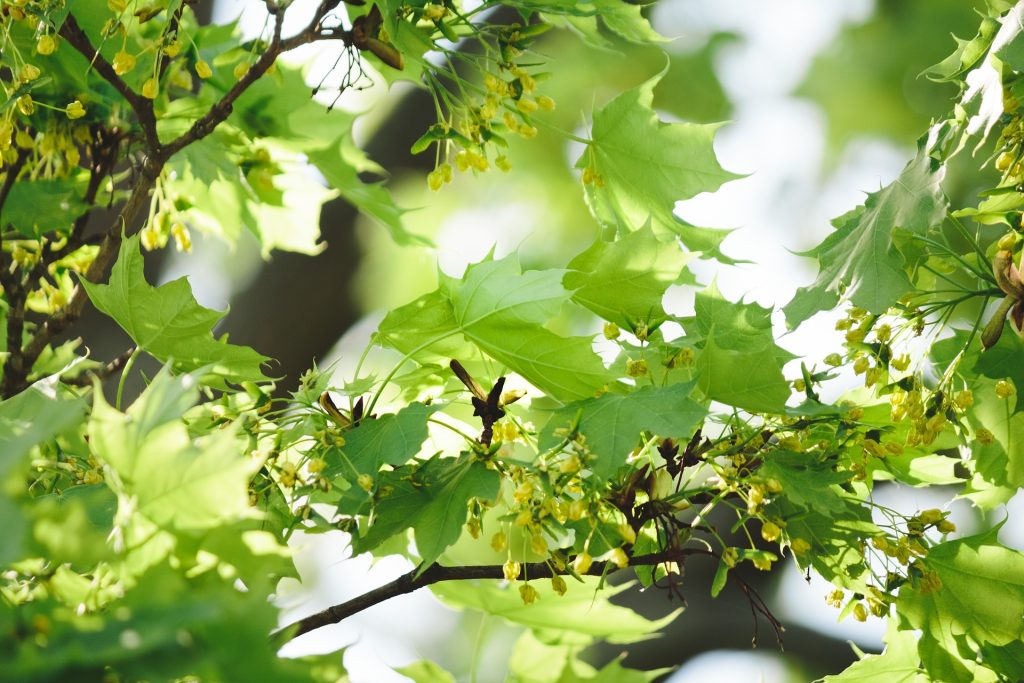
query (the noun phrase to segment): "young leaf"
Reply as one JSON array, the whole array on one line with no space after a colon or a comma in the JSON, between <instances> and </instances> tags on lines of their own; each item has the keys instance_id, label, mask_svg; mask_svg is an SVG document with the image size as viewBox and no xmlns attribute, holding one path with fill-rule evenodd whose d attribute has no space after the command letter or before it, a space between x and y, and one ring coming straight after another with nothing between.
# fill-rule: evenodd
<instances>
[{"instance_id":1,"label":"young leaf","mask_svg":"<svg viewBox=\"0 0 1024 683\"><path fill-rule=\"evenodd\" d=\"M752 412L778 413L784 411L786 401L790 394L790 388L783 375L774 344L749 351L737 351L719 345L717 333L709 333L704 348L697 357L696 366L699 372L698 379L700 388L711 399ZM721 339L729 339L723 335Z\"/></svg>"},{"instance_id":2,"label":"young leaf","mask_svg":"<svg viewBox=\"0 0 1024 683\"><path fill-rule=\"evenodd\" d=\"M631 587L629 582L605 589L601 595L596 594L602 577L582 576L582 583L574 581L568 582L568 592L563 596L556 594L546 580L531 583L540 596L534 604L524 605L516 586L501 587L495 582L469 581L437 583L431 586L431 590L444 602L452 606L474 608L541 632L565 632L603 638L616 643L626 643L644 639L676 617L680 609L661 619L652 621L626 608L611 604L610 598Z\"/></svg>"},{"instance_id":3,"label":"young leaf","mask_svg":"<svg viewBox=\"0 0 1024 683\"><path fill-rule=\"evenodd\" d=\"M645 387L626 395L606 394L600 397L572 403L560 409L553 414L541 434L539 448L544 449L558 445L555 429L567 427L579 415L579 432L586 437L587 446L596 457L586 465L601 479L608 479L626 462L626 458L639 441L641 432L646 431L661 437L689 440L697 426L707 413L706 408L690 398L694 382L674 384L668 387Z\"/></svg>"},{"instance_id":4,"label":"young leaf","mask_svg":"<svg viewBox=\"0 0 1024 683\"><path fill-rule=\"evenodd\" d=\"M948 204L940 185L945 173L945 166L935 158L940 130L937 124L918 143L918 154L904 169L898 178L885 188L869 195L864 205L838 218L834 223L837 230L805 255L812 256L820 262L820 273L813 285L801 289L785 308L787 323L791 329L818 311L834 307L842 293L855 305L880 315L913 287L905 270L909 264L896 245L896 238L901 231L922 235L940 224L945 217Z\"/></svg>"},{"instance_id":5,"label":"young leaf","mask_svg":"<svg viewBox=\"0 0 1024 683\"><path fill-rule=\"evenodd\" d=\"M429 244L429 240L408 232L403 222L404 209L398 207L392 195L381 182L371 183L363 182L357 174L368 170L380 173L379 167L371 162L352 142L350 136L346 134L328 146L308 153L309 161L316 166L335 190L359 211L371 217L388 229L397 244Z\"/></svg>"},{"instance_id":6,"label":"young leaf","mask_svg":"<svg viewBox=\"0 0 1024 683\"><path fill-rule=\"evenodd\" d=\"M5 480L6 476L34 446L82 422L86 407L85 401L79 398L61 396L57 377L50 377L38 381L12 398L0 402L0 443L4 444L0 452L0 481Z\"/></svg>"},{"instance_id":7,"label":"young leaf","mask_svg":"<svg viewBox=\"0 0 1024 683\"><path fill-rule=\"evenodd\" d=\"M421 660L413 664L396 669L397 672L409 678L415 683L455 683L456 680L453 675L434 662L427 660Z\"/></svg>"},{"instance_id":8,"label":"young leaf","mask_svg":"<svg viewBox=\"0 0 1024 683\"><path fill-rule=\"evenodd\" d=\"M890 627L886 640L886 648L882 654L865 656L838 675L824 677L823 683L874 683L879 680L888 683L926 683L930 680L920 668L920 660L916 648L917 640L914 633L907 631L898 631Z\"/></svg>"},{"instance_id":9,"label":"young leaf","mask_svg":"<svg viewBox=\"0 0 1024 683\"><path fill-rule=\"evenodd\" d=\"M720 234L716 243L708 244L706 235L698 235L673 214L675 203L704 192L714 192L725 182L742 177L724 170L720 165L713 149L713 136L721 124L667 123L660 120L652 107L654 88L663 76L664 71L645 83L620 95L595 113L590 144L577 162L577 168L591 168L596 175L586 186L586 198L591 211L601 223L623 233L649 225L661 238L677 234L687 247L716 254L718 245L726 233Z\"/></svg>"},{"instance_id":10,"label":"young leaf","mask_svg":"<svg viewBox=\"0 0 1024 683\"><path fill-rule=\"evenodd\" d=\"M234 382L267 380L259 367L269 359L248 347L230 344L213 339L212 330L224 313L201 307L193 297L190 286L184 277L155 288L149 285L144 278L142 254L139 249L138 235L125 239L107 285L81 281L94 305L115 320L128 334L138 346L162 362L171 362L177 371L186 372L200 368Z\"/></svg>"},{"instance_id":11,"label":"young leaf","mask_svg":"<svg viewBox=\"0 0 1024 683\"><path fill-rule=\"evenodd\" d=\"M684 267L693 256L657 240L651 228L646 226L611 242L599 240L571 261L561 283L569 290L573 290L572 299L603 318L624 328L634 330L642 323L652 332L667 318L661 302L670 285L693 281Z\"/></svg>"},{"instance_id":12,"label":"young leaf","mask_svg":"<svg viewBox=\"0 0 1024 683\"><path fill-rule=\"evenodd\" d=\"M180 417L184 407L191 406L197 398L196 381L192 375L174 377L164 368L125 414L108 405L100 392L96 393L89 429L90 443L96 456L110 468L114 487L121 495L122 512L128 516L140 515L160 528L187 531L213 528L225 522L241 519L249 513L248 483L251 475L261 463L246 456L244 443L233 426L219 430L201 439L193 441Z\"/></svg>"},{"instance_id":13,"label":"young leaf","mask_svg":"<svg viewBox=\"0 0 1024 683\"><path fill-rule=\"evenodd\" d=\"M897 605L898 612L909 626L922 631L919 652L933 677L939 672L933 670L932 661L958 672L957 678L963 678L966 672L949 660L960 650L965 636L977 644L1003 646L1020 640L1024 635L1024 553L1007 548L996 541L999 525L979 535L939 544L931 548L922 564L925 570L934 572L941 584L936 590L927 591L908 583L900 589Z\"/></svg>"},{"instance_id":14,"label":"young leaf","mask_svg":"<svg viewBox=\"0 0 1024 683\"><path fill-rule=\"evenodd\" d=\"M355 428L345 432L345 443L342 448L343 456L332 458L325 473L329 476L341 476L351 479L353 467L357 473L375 474L383 465L401 465L413 458L420 450L428 435L427 421L430 415L438 410L440 406L429 406L419 403L413 403L396 413L385 415L378 418L365 418Z\"/></svg>"},{"instance_id":15,"label":"young leaf","mask_svg":"<svg viewBox=\"0 0 1024 683\"><path fill-rule=\"evenodd\" d=\"M456 351L464 348L466 339L558 401L569 401L592 396L613 379L592 348L590 337L562 337L541 326L555 315L569 297L561 282L564 272L559 270L521 272L516 257L510 256L497 261L489 259L469 266L462 279L441 275L440 289L392 312L381 322L378 335L381 342L399 349L422 363L439 362L449 352L448 359L459 356Z\"/></svg>"}]
</instances>

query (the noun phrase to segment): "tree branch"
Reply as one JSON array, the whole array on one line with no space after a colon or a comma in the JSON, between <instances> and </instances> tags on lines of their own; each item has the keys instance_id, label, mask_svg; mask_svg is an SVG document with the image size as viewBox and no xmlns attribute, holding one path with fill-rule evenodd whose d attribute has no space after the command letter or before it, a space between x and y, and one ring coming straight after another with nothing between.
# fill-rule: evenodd
<instances>
[{"instance_id":1,"label":"tree branch","mask_svg":"<svg viewBox=\"0 0 1024 683\"><path fill-rule=\"evenodd\" d=\"M66 384L74 386L91 386L94 378L105 379L122 368L137 348L133 346L127 349L114 359L97 369L88 371L77 377L61 380Z\"/></svg>"},{"instance_id":2,"label":"tree branch","mask_svg":"<svg viewBox=\"0 0 1024 683\"><path fill-rule=\"evenodd\" d=\"M357 597L301 619L279 631L287 641L324 626L337 623L375 605L395 597L413 592L419 589L439 582L475 579L504 579L503 565L465 566L449 567L433 564L420 574L418 568L404 574L393 581ZM631 558L629 566L649 566L672 562L683 562L688 555L703 555L714 556L713 552L703 548L689 548L672 551L667 551ZM524 575L530 579L550 578L554 575L568 575L568 570L555 571L547 562L523 564ZM594 562L585 575L600 576L619 568L610 562Z\"/></svg>"},{"instance_id":3,"label":"tree branch","mask_svg":"<svg viewBox=\"0 0 1024 683\"><path fill-rule=\"evenodd\" d=\"M122 232L132 225L143 209L147 207L150 191L154 186L163 164L152 157L148 157L144 163L132 193L103 239L98 254L83 277L90 282L98 282L116 255L121 244ZM76 320L85 306L87 296L83 287L79 285L75 289L68 304L60 313L53 316L43 323L20 355L12 348L12 355L8 360L8 367L15 356L21 356L13 371L17 374L7 375L5 370L3 396L8 397L22 390L31 367L50 341Z\"/></svg>"},{"instance_id":4,"label":"tree branch","mask_svg":"<svg viewBox=\"0 0 1024 683\"><path fill-rule=\"evenodd\" d=\"M131 89L114 70L113 66L95 48L72 14L68 16L59 34L92 63L97 72L129 103L139 121L144 133L148 152L142 165L140 176L128 200L102 241L99 253L84 276L90 283L99 281L114 258L121 243L122 231L130 230L144 207L164 165L176 152L208 135L231 114L234 102L273 65L278 56L297 47L320 40L335 39L350 40L348 33L323 33L322 21L338 2L334 0L322 0L314 17L304 30L285 40L281 35L285 11L280 10L275 13L274 34L271 43L247 72L232 88L183 134L165 146L159 142L152 102ZM24 388L32 366L49 342L80 317L87 298L83 287L77 286L66 308L41 325L27 346L9 348L11 355L5 365L1 395L9 398ZM9 318L8 339L11 335L10 323L14 318ZM22 333L15 319L15 332Z\"/></svg>"},{"instance_id":5,"label":"tree branch","mask_svg":"<svg viewBox=\"0 0 1024 683\"><path fill-rule=\"evenodd\" d=\"M341 40L348 44L351 36L346 32L324 34L321 22L337 2L322 2L313 19L302 31L286 39L282 39L281 33L285 11L274 12L274 34L269 46L241 78L200 118L183 134L163 147L161 159L166 160L185 147L207 136L232 113L234 103L253 83L266 73L280 55L303 45L326 39Z\"/></svg>"},{"instance_id":6,"label":"tree branch","mask_svg":"<svg viewBox=\"0 0 1024 683\"><path fill-rule=\"evenodd\" d=\"M161 147L157 133L156 122L152 101L133 91L116 72L110 62L94 47L86 34L77 23L73 14L69 14L58 33L90 62L100 76L116 89L132 108L142 128L150 155L159 156Z\"/></svg>"}]
</instances>

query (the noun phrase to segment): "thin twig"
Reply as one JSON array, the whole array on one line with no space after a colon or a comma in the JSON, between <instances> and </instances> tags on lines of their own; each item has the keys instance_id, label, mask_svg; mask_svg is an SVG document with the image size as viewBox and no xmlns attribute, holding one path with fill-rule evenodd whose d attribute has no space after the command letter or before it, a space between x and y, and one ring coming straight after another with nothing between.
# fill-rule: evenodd
<instances>
[{"instance_id":1,"label":"thin twig","mask_svg":"<svg viewBox=\"0 0 1024 683\"><path fill-rule=\"evenodd\" d=\"M112 360L99 368L85 372L78 376L73 378L61 379L65 384L76 386L90 386L95 379L103 380L120 370L126 363L135 351L137 347L131 347Z\"/></svg>"},{"instance_id":2,"label":"thin twig","mask_svg":"<svg viewBox=\"0 0 1024 683\"><path fill-rule=\"evenodd\" d=\"M220 100L219 100L183 134L163 147L161 158L165 161L185 147L207 136L232 113L234 103L253 83L266 73L280 55L303 45L324 40L340 40L346 44L350 44L351 38L349 33L328 31L323 28L322 23L325 16L339 2L322 2L310 23L300 32L286 39L281 36L284 12L274 13L274 34L270 44L260 57Z\"/></svg>"}]
</instances>

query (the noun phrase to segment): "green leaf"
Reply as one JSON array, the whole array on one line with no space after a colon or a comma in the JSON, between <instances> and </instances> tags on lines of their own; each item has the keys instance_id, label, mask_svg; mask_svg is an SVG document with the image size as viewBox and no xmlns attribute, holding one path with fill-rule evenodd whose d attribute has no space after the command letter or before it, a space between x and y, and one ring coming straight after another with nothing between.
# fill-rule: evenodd
<instances>
[{"instance_id":1,"label":"green leaf","mask_svg":"<svg viewBox=\"0 0 1024 683\"><path fill-rule=\"evenodd\" d=\"M230 426L193 441L181 419L182 408L192 405L198 396L195 377L191 375L175 377L165 368L124 414L106 403L100 391L96 393L89 429L90 443L96 456L109 467L113 487L120 495L121 515L137 514L161 528L186 531L214 528L226 522L242 519L250 513L248 490L249 477L259 468L260 462L246 456L245 440L239 436L237 426Z\"/></svg>"},{"instance_id":2,"label":"green leaf","mask_svg":"<svg viewBox=\"0 0 1024 683\"><path fill-rule=\"evenodd\" d=\"M970 40L964 40L953 36L957 44L956 50L940 62L927 70L924 74L933 79L942 82L951 81L961 76L974 66L988 51L992 41L999 27L999 23L995 18L987 17L983 20L975 37Z\"/></svg>"},{"instance_id":3,"label":"green leaf","mask_svg":"<svg viewBox=\"0 0 1024 683\"><path fill-rule=\"evenodd\" d=\"M9 225L24 237L35 238L52 233L66 233L73 220L88 208L82 199L88 182L86 175L76 175L68 178L44 179L31 180L27 177L23 177L13 184L3 206L2 225L5 229Z\"/></svg>"},{"instance_id":4,"label":"green leaf","mask_svg":"<svg viewBox=\"0 0 1024 683\"><path fill-rule=\"evenodd\" d=\"M790 394L790 388L783 375L777 355L773 345L750 351L740 351L724 348L717 343L717 336L708 335L704 348L696 359L699 387L711 399L753 412L779 413L785 411L785 403Z\"/></svg>"},{"instance_id":5,"label":"green leaf","mask_svg":"<svg viewBox=\"0 0 1024 683\"><path fill-rule=\"evenodd\" d=\"M413 664L396 669L397 672L411 679L415 683L455 683L455 679L453 675L434 662L427 660L422 660Z\"/></svg>"},{"instance_id":6,"label":"green leaf","mask_svg":"<svg viewBox=\"0 0 1024 683\"><path fill-rule=\"evenodd\" d=\"M150 286L144 278L143 257L139 249L139 239L137 235L124 240L107 285L81 281L94 305L117 322L138 346L162 362L171 362L177 371L186 372L200 368L231 381L262 381L267 379L259 367L269 359L248 347L235 345L213 339L212 329L224 314L201 306L194 299L187 279L181 278L156 288Z\"/></svg>"},{"instance_id":7,"label":"green leaf","mask_svg":"<svg viewBox=\"0 0 1024 683\"><path fill-rule=\"evenodd\" d=\"M920 668L920 660L916 648L916 635L909 631L898 631L891 628L885 640L887 644L883 653L878 655L868 655L851 665L840 674L825 677L822 683L875 683L880 680L889 683L928 683L929 679Z\"/></svg>"},{"instance_id":8,"label":"green leaf","mask_svg":"<svg viewBox=\"0 0 1024 683\"><path fill-rule=\"evenodd\" d=\"M923 235L941 223L945 216L947 203L940 184L944 176L944 165L933 157L939 133L938 125L919 141L917 156L904 169L898 178L885 188L869 195L864 205L834 220L837 230L805 255L812 256L820 262L820 274L811 286L799 290L793 300L784 308L790 329L818 311L835 306L841 293L854 305L880 315L913 287L906 272L907 260L897 247L896 240L901 233Z\"/></svg>"},{"instance_id":9,"label":"green leaf","mask_svg":"<svg viewBox=\"0 0 1024 683\"><path fill-rule=\"evenodd\" d=\"M375 337L382 345L391 347L425 364L447 365L448 360L468 357L472 352L472 347L460 332L449 300L444 291L436 290L389 312L379 325Z\"/></svg>"},{"instance_id":10,"label":"green leaf","mask_svg":"<svg viewBox=\"0 0 1024 683\"><path fill-rule=\"evenodd\" d=\"M498 473L475 459L434 458L425 465L425 475L434 481L429 492L431 501L418 513L413 523L417 550L423 561L422 568L426 569L437 560L446 548L457 541L468 516L467 502L473 497L491 501L497 498L501 481Z\"/></svg>"},{"instance_id":11,"label":"green leaf","mask_svg":"<svg viewBox=\"0 0 1024 683\"><path fill-rule=\"evenodd\" d=\"M414 528L417 549L422 560L421 570L424 570L437 560L443 552L459 538L468 515L468 501L473 498L493 500L497 497L500 486L500 476L470 455L457 458L434 457L417 469L398 470L383 473L378 484L378 490L387 491L375 505L375 514L365 535L353 543L357 552L363 552L376 547L396 534L409 528Z\"/></svg>"},{"instance_id":12,"label":"green leaf","mask_svg":"<svg viewBox=\"0 0 1024 683\"><path fill-rule=\"evenodd\" d=\"M786 522L785 529L788 540L802 539L810 545L810 550L797 558L801 567L811 566L824 578L837 586L857 591L865 591L874 577L868 572L860 546L864 538L882 534L881 530L872 522L870 508L845 499L843 511L831 511L827 514L797 506L784 497L778 497L765 508L765 518L779 518Z\"/></svg>"},{"instance_id":13,"label":"green leaf","mask_svg":"<svg viewBox=\"0 0 1024 683\"><path fill-rule=\"evenodd\" d=\"M355 554L371 551L403 531L410 528L417 515L431 502L429 491L418 481L414 483L408 472L402 469L391 472L383 471L378 482L378 486L389 490L384 504L380 506L364 528L362 535L353 537L352 543ZM369 501L365 500L357 507L344 507L344 501L338 512L345 514L357 514L364 513L364 509Z\"/></svg>"},{"instance_id":14,"label":"green leaf","mask_svg":"<svg viewBox=\"0 0 1024 683\"><path fill-rule=\"evenodd\" d=\"M969 418L976 428L981 425L992 433L993 439L989 444L976 441L971 445L977 474L992 484L1016 489L1024 485L1024 412L1018 410L1022 402L1019 397L1003 399L996 396L993 381L976 382L973 387L975 400Z\"/></svg>"},{"instance_id":15,"label":"green leaf","mask_svg":"<svg viewBox=\"0 0 1024 683\"><path fill-rule=\"evenodd\" d=\"M724 233L711 241L673 214L675 203L705 192L715 191L725 182L742 177L724 170L720 165L713 149L713 138L720 124L666 123L660 120L652 107L654 87L664 75L664 71L648 81L620 95L595 113L590 144L577 162L579 168L591 167L600 179L586 185L586 198L591 211L600 223L624 233L649 225L662 240L676 234L688 248L715 255Z\"/></svg>"},{"instance_id":16,"label":"green leaf","mask_svg":"<svg viewBox=\"0 0 1024 683\"><path fill-rule=\"evenodd\" d=\"M935 572L941 582L941 588L926 593L912 584L905 584L900 590L897 602L898 613L908 626L923 631L918 650L930 672L935 677L931 661L958 669L949 659L956 658L964 637L979 645L1004 646L1021 640L1024 635L1024 553L1004 547L996 541L999 525L979 535L938 544L931 548L922 563L925 569Z\"/></svg>"},{"instance_id":17,"label":"green leaf","mask_svg":"<svg viewBox=\"0 0 1024 683\"><path fill-rule=\"evenodd\" d=\"M85 401L79 398L63 396L60 392L58 378L54 376L36 382L20 393L0 403L0 443L4 444L0 452L0 481L5 480L9 472L18 465L33 447L83 422L86 406Z\"/></svg>"},{"instance_id":18,"label":"green leaf","mask_svg":"<svg viewBox=\"0 0 1024 683\"><path fill-rule=\"evenodd\" d=\"M676 611L659 620L649 620L629 609L611 604L609 599L633 585L627 582L598 592L602 581L601 577L582 576L582 582L567 581L568 591L563 597L555 593L547 580L531 582L539 596L535 604L525 605L521 599L517 585L501 585L493 581L462 581L433 584L430 588L442 601L454 607L466 607L482 611L530 628L537 632L565 632L603 638L616 643L634 642L648 637L675 618L681 610Z\"/></svg>"},{"instance_id":19,"label":"green leaf","mask_svg":"<svg viewBox=\"0 0 1024 683\"><path fill-rule=\"evenodd\" d=\"M382 183L366 183L359 178L358 173L368 171L379 172L379 167L371 162L362 151L353 144L349 135L345 135L326 147L308 153L308 158L321 172L331 186L347 201L360 212L371 217L386 228L395 242L402 245L415 244L429 244L429 240L408 232L403 222L404 209L397 206L391 194Z\"/></svg>"},{"instance_id":20,"label":"green leaf","mask_svg":"<svg viewBox=\"0 0 1024 683\"><path fill-rule=\"evenodd\" d=\"M560 283L564 273L559 270L521 272L516 257L510 256L500 260L488 260L469 266L461 280L441 275L441 288L448 296L458 329L471 341L488 354L522 376L557 401L590 397L610 380L609 374L592 348L589 337L561 337L541 326L556 314L569 295Z\"/></svg>"},{"instance_id":21,"label":"green leaf","mask_svg":"<svg viewBox=\"0 0 1024 683\"><path fill-rule=\"evenodd\" d=\"M321 206L336 194L307 177L307 167L295 160L281 161L283 173L274 177L274 188L282 194L278 205L263 203L239 172L229 177L204 183L190 166L183 168L180 176L169 181L174 193L191 205L182 214L199 229L222 238L231 246L237 241L242 227L248 230L258 239L264 258L276 249L314 255L323 250L323 244L318 244Z\"/></svg>"},{"instance_id":22,"label":"green leaf","mask_svg":"<svg viewBox=\"0 0 1024 683\"><path fill-rule=\"evenodd\" d=\"M413 458L420 450L428 435L427 419L441 406L429 406L419 403L413 403L394 414L385 415L378 418L365 418L352 430L345 432L345 443L342 450L343 456L331 456L326 472L328 476L343 476L351 479L353 469L358 473L374 474L384 465L401 465Z\"/></svg>"},{"instance_id":23,"label":"green leaf","mask_svg":"<svg viewBox=\"0 0 1024 683\"><path fill-rule=\"evenodd\" d=\"M1014 6L1002 20L1002 26L992 42L992 54L1015 71L1024 71L1024 33L1021 28L1024 24L1024 7Z\"/></svg>"},{"instance_id":24,"label":"green leaf","mask_svg":"<svg viewBox=\"0 0 1024 683\"><path fill-rule=\"evenodd\" d=\"M24 556L26 543L29 533L28 521L19 506L7 495L0 497L0 519L4 532L0 539L0 567L8 567L10 563L20 559Z\"/></svg>"},{"instance_id":25,"label":"green leaf","mask_svg":"<svg viewBox=\"0 0 1024 683\"><path fill-rule=\"evenodd\" d=\"M603 29L609 30L625 40L639 44L663 42L667 40L653 29L642 11L642 6L622 0L592 0L588 2L574 2L570 0L517 0L511 4L523 10L533 10L543 13L545 22L556 26L564 25L576 32L588 43L597 48L608 49L616 47Z\"/></svg>"},{"instance_id":26,"label":"green leaf","mask_svg":"<svg viewBox=\"0 0 1024 683\"><path fill-rule=\"evenodd\" d=\"M1019 336L1010 329L1005 329L995 345L979 354L977 360L973 366L972 371L994 380L1010 379L1018 391L1024 391L1024 343ZM1024 400L1017 400L1014 412L1021 412L1024 408Z\"/></svg>"},{"instance_id":27,"label":"green leaf","mask_svg":"<svg viewBox=\"0 0 1024 683\"><path fill-rule=\"evenodd\" d=\"M851 479L853 474L847 471L835 471L830 463L819 461L812 453L800 453L778 450L766 455L760 470L763 477L776 479L782 486L782 494L794 504L826 514L845 511L846 505L842 499L842 492L835 486Z\"/></svg>"},{"instance_id":28,"label":"green leaf","mask_svg":"<svg viewBox=\"0 0 1024 683\"><path fill-rule=\"evenodd\" d=\"M683 321L684 327L691 336L708 338L713 333L721 348L743 352L754 352L766 347L770 348L780 367L796 357L775 344L771 319L772 311L754 303L732 302L725 299L714 281L705 289L695 294L695 316Z\"/></svg>"},{"instance_id":29,"label":"green leaf","mask_svg":"<svg viewBox=\"0 0 1024 683\"><path fill-rule=\"evenodd\" d=\"M723 560L720 560L713 578L710 590L710 594L712 598L716 598L724 588L727 582L728 573L730 568Z\"/></svg>"},{"instance_id":30,"label":"green leaf","mask_svg":"<svg viewBox=\"0 0 1024 683\"><path fill-rule=\"evenodd\" d=\"M568 299L568 293L560 283L565 272L558 270L522 272L515 257L510 256L497 261L489 259L469 266L461 280L441 274L440 289L388 314L379 327L378 338L382 343L396 348L422 363L436 363L466 357L468 341L558 401L563 402L590 397L614 379L594 351L590 337L562 337L541 326L555 315Z\"/></svg>"},{"instance_id":31,"label":"green leaf","mask_svg":"<svg viewBox=\"0 0 1024 683\"><path fill-rule=\"evenodd\" d=\"M600 479L608 479L624 464L630 452L639 443L641 432L645 431L663 437L688 440L707 413L707 409L690 398L695 383L677 383L668 387L645 387L626 395L606 394L597 398L572 403L560 409L553 414L541 434L539 447L543 450L557 445L559 439L555 434L555 429L567 427L579 418L578 430L586 439L586 444L596 458L586 464Z\"/></svg>"},{"instance_id":32,"label":"green leaf","mask_svg":"<svg viewBox=\"0 0 1024 683\"><path fill-rule=\"evenodd\" d=\"M693 281L684 267L693 256L658 241L650 227L643 227L613 242L599 240L571 261L561 283L569 290L573 290L572 299L608 321L614 322L625 329L636 330L641 324L652 332L667 318L662 305L662 300L667 289L674 284Z\"/></svg>"}]
</instances>

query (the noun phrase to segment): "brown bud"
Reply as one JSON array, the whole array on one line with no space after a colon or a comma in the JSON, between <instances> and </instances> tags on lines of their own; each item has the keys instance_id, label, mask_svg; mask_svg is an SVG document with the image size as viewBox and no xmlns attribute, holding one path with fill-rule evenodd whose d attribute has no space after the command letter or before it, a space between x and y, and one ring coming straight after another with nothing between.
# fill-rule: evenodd
<instances>
[{"instance_id":1,"label":"brown bud","mask_svg":"<svg viewBox=\"0 0 1024 683\"><path fill-rule=\"evenodd\" d=\"M1011 251L1005 250L998 250L995 255L992 262L994 276L999 287L1008 295L1017 299L1024 298L1024 285L1021 281L1019 271L1013 263L1013 255Z\"/></svg>"},{"instance_id":2,"label":"brown bud","mask_svg":"<svg viewBox=\"0 0 1024 683\"><path fill-rule=\"evenodd\" d=\"M404 59L401 53L393 46L389 43L385 43L375 38L366 38L366 49L376 56L384 63L397 70L404 70Z\"/></svg>"},{"instance_id":3,"label":"brown bud","mask_svg":"<svg viewBox=\"0 0 1024 683\"><path fill-rule=\"evenodd\" d=\"M1015 297L1008 295L1002 301L990 320L987 323L982 333L981 338L983 349L987 350L996 344L1001 336L1003 329L1005 319L1012 306L1020 302Z\"/></svg>"}]
</instances>

